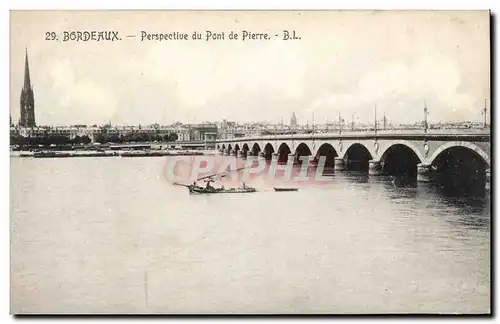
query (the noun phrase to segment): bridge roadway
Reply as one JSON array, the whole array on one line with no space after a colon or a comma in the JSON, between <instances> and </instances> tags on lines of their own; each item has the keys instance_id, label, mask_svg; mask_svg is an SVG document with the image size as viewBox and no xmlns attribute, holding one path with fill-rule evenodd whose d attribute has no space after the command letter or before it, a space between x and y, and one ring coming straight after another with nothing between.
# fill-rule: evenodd
<instances>
[{"instance_id":1,"label":"bridge roadway","mask_svg":"<svg viewBox=\"0 0 500 324\"><path fill-rule=\"evenodd\" d=\"M479 160L484 166L484 172L488 185L490 177L490 128L483 129L429 129L427 133L423 130L354 131L307 134L256 136L216 140L216 148L221 152L228 155L249 156L261 156L267 159L276 159L282 161L290 159L296 161L300 156L311 155L316 158L325 155L334 157L333 165L335 170L343 170L350 162L364 158L368 160L370 175L384 174L384 167L398 160L403 163L414 158L418 181L426 182L431 181L433 172L437 169L435 164L443 164L442 160L452 154L458 162L463 160L463 155L471 156L472 161Z\"/></svg>"}]
</instances>

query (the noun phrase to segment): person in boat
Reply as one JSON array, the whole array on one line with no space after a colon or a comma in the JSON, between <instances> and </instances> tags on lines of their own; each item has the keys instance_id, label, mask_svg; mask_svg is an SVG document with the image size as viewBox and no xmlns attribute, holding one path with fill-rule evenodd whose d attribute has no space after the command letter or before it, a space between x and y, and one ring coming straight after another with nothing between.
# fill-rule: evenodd
<instances>
[{"instance_id":1,"label":"person in boat","mask_svg":"<svg viewBox=\"0 0 500 324\"><path fill-rule=\"evenodd\" d=\"M209 190L214 190L214 189L210 184L214 181L210 180L207 180L206 189Z\"/></svg>"},{"instance_id":2,"label":"person in boat","mask_svg":"<svg viewBox=\"0 0 500 324\"><path fill-rule=\"evenodd\" d=\"M243 182L242 187L244 189L246 189L246 184L247 183Z\"/></svg>"}]
</instances>

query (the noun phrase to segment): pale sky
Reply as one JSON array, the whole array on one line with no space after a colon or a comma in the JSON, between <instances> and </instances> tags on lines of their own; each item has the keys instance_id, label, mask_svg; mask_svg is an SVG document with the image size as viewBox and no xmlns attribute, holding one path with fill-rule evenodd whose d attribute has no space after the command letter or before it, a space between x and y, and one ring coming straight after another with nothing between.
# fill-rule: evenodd
<instances>
[{"instance_id":1,"label":"pale sky","mask_svg":"<svg viewBox=\"0 0 500 324\"><path fill-rule=\"evenodd\" d=\"M110 121L114 124L168 124L178 121L186 123L227 119L240 122L265 121L288 123L294 111L299 123L311 122L313 111L316 124L333 120L340 114L349 121L354 113L360 122L372 121L375 103L380 117L385 112L389 121L407 123L423 119L423 107L426 100L429 111L429 121L483 120L480 113L486 97L488 109L490 105L490 54L489 13L485 11L454 12L410 11L250 12L87 11L77 12L62 11L26 12L11 12L11 116L16 123L19 117L19 98L23 82L25 46L29 53L31 79L35 95L36 124L101 124ZM123 41L111 42L63 42L45 40L46 32L55 31L61 40L63 30L117 30ZM152 33L183 32L190 37L195 30L204 36L207 30L225 32L226 40L210 41L141 41L141 31ZM270 34L271 40L241 41L242 30ZM284 41L274 34L281 35L283 29L294 30L301 39ZM230 30L240 33L240 40L227 40Z\"/></svg>"}]
</instances>

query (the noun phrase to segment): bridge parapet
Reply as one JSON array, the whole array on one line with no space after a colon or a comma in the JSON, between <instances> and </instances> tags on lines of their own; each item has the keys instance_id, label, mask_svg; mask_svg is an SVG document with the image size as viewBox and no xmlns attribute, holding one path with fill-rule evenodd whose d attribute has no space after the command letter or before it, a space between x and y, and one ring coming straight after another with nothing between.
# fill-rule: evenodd
<instances>
[{"instance_id":1,"label":"bridge parapet","mask_svg":"<svg viewBox=\"0 0 500 324\"><path fill-rule=\"evenodd\" d=\"M372 138L429 138L448 138L477 137L490 137L490 131L489 127L484 129L433 129L426 132L422 130L385 130L374 132L376 131L345 131L341 133L337 132L333 132L301 134L284 134L274 135L252 136L229 139L220 139L216 140L216 143L227 143L251 141L294 140L330 139L353 138L363 139Z\"/></svg>"}]
</instances>

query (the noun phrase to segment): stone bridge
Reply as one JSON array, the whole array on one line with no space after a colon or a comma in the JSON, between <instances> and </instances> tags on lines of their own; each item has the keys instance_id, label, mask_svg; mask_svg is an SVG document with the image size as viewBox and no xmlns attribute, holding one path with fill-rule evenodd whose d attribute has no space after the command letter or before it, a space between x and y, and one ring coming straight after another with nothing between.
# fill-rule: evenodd
<instances>
[{"instance_id":1,"label":"stone bridge","mask_svg":"<svg viewBox=\"0 0 500 324\"><path fill-rule=\"evenodd\" d=\"M413 130L409 132L402 131L354 132L311 134L277 135L254 137L246 137L216 141L216 148L223 154L245 157L250 156L260 156L268 160L277 160L282 163L291 159L297 163L302 156L310 156L316 161L322 156L326 157L326 167L331 166L336 170L343 170L352 166L367 167L370 175L391 174L397 174L403 172L416 173L418 181L426 182L431 181L433 173L454 166L462 167L457 170L471 172L471 167L477 172L484 174L487 184L489 184L490 164L490 129L472 129L452 130L430 130L426 132Z\"/></svg>"}]
</instances>

